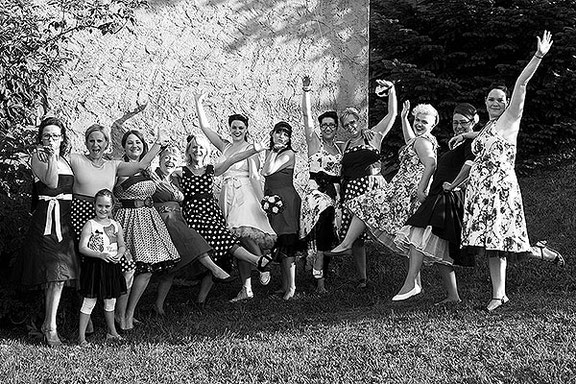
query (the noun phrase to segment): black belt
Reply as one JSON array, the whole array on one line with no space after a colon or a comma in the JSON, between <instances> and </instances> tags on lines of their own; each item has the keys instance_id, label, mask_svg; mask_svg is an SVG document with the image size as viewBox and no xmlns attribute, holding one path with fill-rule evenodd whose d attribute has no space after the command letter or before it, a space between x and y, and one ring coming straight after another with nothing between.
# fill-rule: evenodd
<instances>
[{"instance_id":1,"label":"black belt","mask_svg":"<svg viewBox=\"0 0 576 384\"><path fill-rule=\"evenodd\" d=\"M120 199L119 201L121 204L122 208L136 208L149 207L153 207L153 202L152 198L149 197L144 200L130 199Z\"/></svg>"}]
</instances>

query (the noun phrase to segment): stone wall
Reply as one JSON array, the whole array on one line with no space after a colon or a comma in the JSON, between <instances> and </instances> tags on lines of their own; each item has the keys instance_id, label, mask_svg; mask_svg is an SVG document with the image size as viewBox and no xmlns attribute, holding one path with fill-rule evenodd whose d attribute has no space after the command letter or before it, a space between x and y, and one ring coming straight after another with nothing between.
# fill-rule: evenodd
<instances>
[{"instance_id":1,"label":"stone wall","mask_svg":"<svg viewBox=\"0 0 576 384\"><path fill-rule=\"evenodd\" d=\"M123 129L141 129L149 136L156 125L183 147L187 133L199 131L193 100L195 92L207 92L206 110L213 125L222 135L227 136L227 115L240 112L250 117L250 132L255 139L264 139L276 121L285 120L295 127L294 147L298 152L297 174L301 183L306 172L306 149L302 131L302 120L300 107L302 75L309 74L313 82L314 115L329 109L340 110L347 106L356 106L366 118L367 110L369 0L192 0L170 1L152 0L149 7L136 11L137 25L128 27L116 34L103 36L96 32L77 35L67 46L75 58L67 67L64 75L55 82L50 92L51 102L57 115L64 117L73 130L74 150L83 151L83 133L90 124L97 123L107 126L147 103L145 109L124 121ZM119 141L122 129L114 129L113 140ZM114 155L120 154L120 148L115 144Z\"/></svg>"}]
</instances>

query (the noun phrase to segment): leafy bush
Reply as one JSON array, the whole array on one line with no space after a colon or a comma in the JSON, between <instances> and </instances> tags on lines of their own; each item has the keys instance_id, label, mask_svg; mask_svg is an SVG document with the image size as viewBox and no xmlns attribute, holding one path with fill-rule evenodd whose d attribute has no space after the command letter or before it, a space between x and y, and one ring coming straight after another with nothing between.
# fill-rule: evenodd
<instances>
[{"instance_id":1,"label":"leafy bush","mask_svg":"<svg viewBox=\"0 0 576 384\"><path fill-rule=\"evenodd\" d=\"M52 79L60 74L65 63L69 58L61 45L70 39L76 31L94 30L104 34L117 32L129 23L135 23L133 8L146 4L144 0L81 0L49 1L49 7L24 0L4 0L0 9L0 270L6 272L10 258L19 249L29 222L30 193L32 180L28 162L29 156L36 142L36 126L43 115L50 111L47 93ZM0 317L6 312L3 305L0 309ZM0 281L7 281L3 275ZM2 297L7 296L0 292Z\"/></svg>"},{"instance_id":2,"label":"leafy bush","mask_svg":"<svg viewBox=\"0 0 576 384\"><path fill-rule=\"evenodd\" d=\"M561 0L551 3L546 0L480 0L412 1L383 0L371 2L370 51L370 79L384 78L396 80L399 100L411 99L412 103L430 102L440 111L441 122L435 133L441 140L451 135L450 119L453 108L458 102L470 102L479 109L482 122L487 120L484 104L484 98L490 86L496 83L506 85L511 90L517 77L536 49L536 37L547 29L553 33L554 45L529 85L518 148L519 161L531 161L537 155L558 151L560 147L570 148L576 141L576 114L573 106L576 101L576 9L572 0ZM384 143L383 152L393 159L402 143L400 131L396 128ZM371 125L386 113L386 106L371 93L370 97Z\"/></svg>"}]
</instances>

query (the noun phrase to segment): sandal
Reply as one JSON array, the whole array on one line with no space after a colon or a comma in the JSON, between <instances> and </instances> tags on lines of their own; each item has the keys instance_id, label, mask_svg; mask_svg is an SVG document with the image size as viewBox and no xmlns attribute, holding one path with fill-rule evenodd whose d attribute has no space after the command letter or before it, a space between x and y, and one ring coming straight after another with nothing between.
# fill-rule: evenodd
<instances>
[{"instance_id":1,"label":"sandal","mask_svg":"<svg viewBox=\"0 0 576 384\"><path fill-rule=\"evenodd\" d=\"M494 311L496 309L505 304L510 300L507 296L503 296L502 298L492 298L490 302L488 304L486 308L487 311L490 312Z\"/></svg>"},{"instance_id":2,"label":"sandal","mask_svg":"<svg viewBox=\"0 0 576 384\"><path fill-rule=\"evenodd\" d=\"M271 269L272 258L268 256L264 255L258 259L257 266L257 270L260 272L269 272ZM267 260L266 264L263 260Z\"/></svg>"},{"instance_id":3,"label":"sandal","mask_svg":"<svg viewBox=\"0 0 576 384\"><path fill-rule=\"evenodd\" d=\"M368 280L364 278L361 279L360 278L356 287L358 289L363 289L367 288L368 284Z\"/></svg>"},{"instance_id":4,"label":"sandal","mask_svg":"<svg viewBox=\"0 0 576 384\"><path fill-rule=\"evenodd\" d=\"M547 246L547 241L538 241L533 248L538 250L540 253L540 255L536 254L541 260L551 262L558 265L560 267L565 267L565 260L561 254L557 251Z\"/></svg>"},{"instance_id":5,"label":"sandal","mask_svg":"<svg viewBox=\"0 0 576 384\"><path fill-rule=\"evenodd\" d=\"M315 279L322 279L323 277L323 270L321 269L312 268L312 274Z\"/></svg>"}]
</instances>

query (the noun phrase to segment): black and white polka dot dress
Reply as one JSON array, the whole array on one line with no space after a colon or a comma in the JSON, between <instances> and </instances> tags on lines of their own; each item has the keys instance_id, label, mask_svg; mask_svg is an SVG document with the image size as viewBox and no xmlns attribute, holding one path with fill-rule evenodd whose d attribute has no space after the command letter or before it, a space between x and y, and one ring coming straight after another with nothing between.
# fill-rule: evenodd
<instances>
[{"instance_id":1,"label":"black and white polka dot dress","mask_svg":"<svg viewBox=\"0 0 576 384\"><path fill-rule=\"evenodd\" d=\"M180 181L180 186L184 195L183 215L188 225L196 230L208 243L214 250L212 257L220 266L224 266L231 261L231 256L229 253L232 247L239 244L238 238L231 233L227 228L223 214L214 198L213 191L214 169L212 165L208 165L202 175L194 175L188 167L183 167L182 179Z\"/></svg>"}]
</instances>

